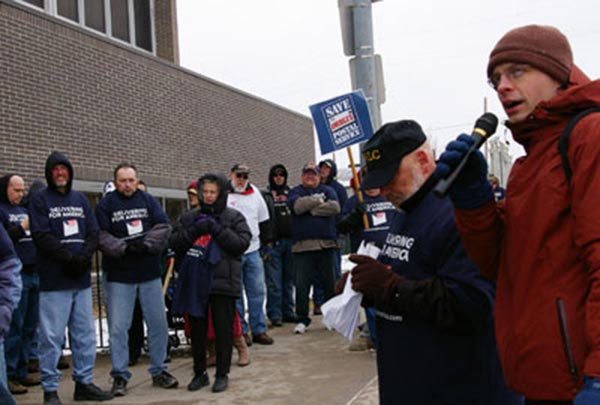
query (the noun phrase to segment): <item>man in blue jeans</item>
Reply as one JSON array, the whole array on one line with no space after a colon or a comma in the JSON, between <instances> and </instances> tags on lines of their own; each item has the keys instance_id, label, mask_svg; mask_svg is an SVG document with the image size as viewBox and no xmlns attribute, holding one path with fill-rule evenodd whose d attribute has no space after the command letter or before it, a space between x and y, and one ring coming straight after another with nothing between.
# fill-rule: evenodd
<instances>
[{"instance_id":1,"label":"man in blue jeans","mask_svg":"<svg viewBox=\"0 0 600 405\"><path fill-rule=\"evenodd\" d=\"M290 188L287 184L288 172L284 165L276 164L270 169L268 178L269 186L263 193L271 218L271 228L274 240L261 247L261 253L265 267L265 273L267 281L267 315L273 326L282 326L282 322L297 323L294 306L294 291L295 277L292 266L291 237L291 211L287 203Z\"/></svg>"},{"instance_id":2,"label":"man in blue jeans","mask_svg":"<svg viewBox=\"0 0 600 405\"><path fill-rule=\"evenodd\" d=\"M73 169L69 160L61 152L52 152L46 162L45 172L48 187L34 194L30 202L31 232L38 254L38 269L40 281L38 347L42 386L44 393L44 404L53 405L61 403L57 393L61 374L57 367L64 339L65 327L69 327L75 385L74 400L102 401L112 399L113 395L92 384L96 350L96 333L92 308L91 279L90 274L93 255L97 248L98 240L98 225L86 197L81 193L72 189Z\"/></svg>"},{"instance_id":3,"label":"man in blue jeans","mask_svg":"<svg viewBox=\"0 0 600 405\"><path fill-rule=\"evenodd\" d=\"M162 291L160 257L162 251L166 248L171 230L168 218L154 197L137 188L138 182L136 169L132 164L122 163L114 170L114 179L116 191L106 195L97 206L96 213L100 228L100 248L104 254L103 259L103 267L107 272L105 286L112 366L111 375L113 379L112 393L116 396L126 396L126 387L131 375L128 369L129 359L128 332L131 325L136 296L139 300L144 319L148 327L148 342L151 364L148 370L152 377L153 385L167 389L177 387L178 381L168 372L165 364L168 335L168 328Z\"/></svg>"},{"instance_id":4,"label":"man in blue jeans","mask_svg":"<svg viewBox=\"0 0 600 405\"><path fill-rule=\"evenodd\" d=\"M25 183L19 175L9 174L0 178L0 222L6 230L23 265L20 276L23 287L19 303L13 314L11 326L5 341L5 350L6 370L9 383L9 389L13 395L27 393L27 386L39 385L40 381L27 376L27 367L32 343L38 323L39 279L36 267L36 252L29 228L29 214L27 208L22 205L25 194Z\"/></svg>"},{"instance_id":5,"label":"man in blue jeans","mask_svg":"<svg viewBox=\"0 0 600 405\"><path fill-rule=\"evenodd\" d=\"M237 308L241 316L244 335L248 345L255 343L269 345L273 343L273 339L266 333L267 329L265 314L263 309L266 293L263 264L259 251L261 241L264 245L272 240L268 227L269 215L268 209L259 189L250 183L249 178L250 171L248 166L243 164L236 164L230 171L230 188L227 203L229 207L236 209L244 215L252 233L250 245L242 257L242 290L245 290L248 303L250 327L252 334L251 340L248 331L248 324L245 319L245 308L243 296L243 291L237 303Z\"/></svg>"},{"instance_id":6,"label":"man in blue jeans","mask_svg":"<svg viewBox=\"0 0 600 405\"><path fill-rule=\"evenodd\" d=\"M294 268L296 275L296 310L298 318L298 322L294 330L295 334L304 334L311 321L309 314L309 291L315 280L318 280L323 290L323 296L325 301L333 296L335 279L334 261L338 247L336 225L336 217L340 212L340 206L334 189L326 185L320 184L319 170L313 161L304 166L302 172L301 183L290 191L288 203L292 211L292 247Z\"/></svg>"},{"instance_id":7,"label":"man in blue jeans","mask_svg":"<svg viewBox=\"0 0 600 405\"><path fill-rule=\"evenodd\" d=\"M10 326L12 314L19 300L21 292L21 280L19 275L22 265L15 251L12 243L7 233L4 228L0 225L0 403L6 405L13 405L16 403L8 389L7 383L6 370L4 359L4 349L3 340Z\"/></svg>"}]
</instances>

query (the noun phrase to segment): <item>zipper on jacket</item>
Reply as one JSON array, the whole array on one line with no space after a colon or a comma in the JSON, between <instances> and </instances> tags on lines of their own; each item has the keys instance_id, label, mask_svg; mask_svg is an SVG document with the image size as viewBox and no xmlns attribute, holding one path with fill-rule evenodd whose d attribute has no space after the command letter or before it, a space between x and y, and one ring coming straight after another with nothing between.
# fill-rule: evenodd
<instances>
[{"instance_id":1,"label":"zipper on jacket","mask_svg":"<svg viewBox=\"0 0 600 405\"><path fill-rule=\"evenodd\" d=\"M576 365L572 348L570 337L568 330L568 324L564 307L564 301L560 298L556 298L557 313L561 335L563 347L569 370L574 382L576 388L579 384L579 376Z\"/></svg>"}]
</instances>

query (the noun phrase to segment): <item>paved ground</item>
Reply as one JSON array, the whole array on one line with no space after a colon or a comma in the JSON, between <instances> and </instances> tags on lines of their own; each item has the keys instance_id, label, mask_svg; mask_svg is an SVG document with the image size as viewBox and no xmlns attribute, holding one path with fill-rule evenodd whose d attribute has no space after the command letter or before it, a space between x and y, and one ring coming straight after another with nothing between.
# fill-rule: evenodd
<instances>
[{"instance_id":1,"label":"paved ground","mask_svg":"<svg viewBox=\"0 0 600 405\"><path fill-rule=\"evenodd\" d=\"M348 342L336 332L330 332L322 324L319 317L315 317L309 331L304 335L293 335L293 324L285 324L268 332L276 339L273 346L262 346L254 344L251 348L251 363L247 368L236 367L237 355L234 348L234 363L231 370L229 388L225 393L213 394L208 386L197 392L190 392L185 388L192 376L192 360L182 349L169 365L169 371L178 378L180 385L176 390L166 390L153 387L146 369L148 365L147 357L131 369L133 376L129 384L128 396L114 399L106 404L132 404L177 405L205 403L216 404L323 404L378 404L375 354L371 352L348 352ZM110 388L109 376L110 360L106 354L98 354L95 370L95 383L105 389ZM70 377L70 370L66 370L58 393L65 404L72 403L73 383ZM28 394L15 397L19 404L39 404L43 402L41 388L35 386ZM209 369L212 384L215 369Z\"/></svg>"}]
</instances>

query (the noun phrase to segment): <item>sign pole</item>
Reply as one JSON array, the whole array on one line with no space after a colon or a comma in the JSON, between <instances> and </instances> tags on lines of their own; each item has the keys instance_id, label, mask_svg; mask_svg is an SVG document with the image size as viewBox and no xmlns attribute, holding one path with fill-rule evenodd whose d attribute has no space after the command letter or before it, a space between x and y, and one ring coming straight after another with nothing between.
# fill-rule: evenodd
<instances>
[{"instance_id":1,"label":"sign pole","mask_svg":"<svg viewBox=\"0 0 600 405\"><path fill-rule=\"evenodd\" d=\"M363 202L363 197L362 192L360 188L360 180L357 174L353 157L352 151L350 145L346 148L348 155L354 183L356 186L356 191L358 202L361 203ZM366 213L363 213L362 216L364 229L369 229L369 225L368 220Z\"/></svg>"}]
</instances>

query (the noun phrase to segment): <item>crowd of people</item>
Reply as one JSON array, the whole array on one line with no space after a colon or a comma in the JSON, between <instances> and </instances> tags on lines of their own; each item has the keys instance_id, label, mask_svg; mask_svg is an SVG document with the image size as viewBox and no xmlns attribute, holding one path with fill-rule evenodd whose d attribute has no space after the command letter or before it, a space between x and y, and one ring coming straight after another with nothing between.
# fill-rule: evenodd
<instances>
[{"instance_id":1,"label":"crowd of people","mask_svg":"<svg viewBox=\"0 0 600 405\"><path fill-rule=\"evenodd\" d=\"M186 388L193 392L211 384L207 367L217 366L212 392L226 391L234 346L238 351L238 366L250 365L249 345L275 343L266 328L294 322L294 333L304 335L311 325L310 294L313 290L313 315L320 313L320 305L342 291L346 282L363 295L369 337L376 351L380 403L385 404L558 404L591 405L600 403L599 258L600 220L596 214L600 117L591 113L574 127L567 156L572 170L566 175L557 143L563 131L578 113L600 105L600 81L590 81L575 65L567 38L554 27L531 25L511 30L501 38L490 54L486 73L508 117L507 125L527 152L514 165L505 191L488 171L483 154L473 150L474 138L464 134L448 144L437 162L420 124L410 119L385 124L361 147L366 167L351 199L336 179L336 163L330 160L303 165L298 186L288 185L288 169L282 164L273 165L268 174L268 187L262 191L250 182L250 167L235 163L229 174L205 173L187 187L190 209L172 225L155 198L141 188L135 166L126 162L114 168L114 190L109 190L93 211L84 195L72 189L74 171L67 157L55 151L48 157L45 170L47 186L26 196L23 178L12 174L0 178L0 336L5 342L0 357L0 403L13 404L12 387L37 383L27 373L27 361L34 351L38 358L45 405L61 404L57 390L61 375L58 366L68 326L76 400L102 401L126 395L130 372L130 328L137 303L147 327L152 385L170 390L179 384L166 367L168 330L162 281L164 253L170 248L175 254L176 283L170 310L185 317L191 342L194 376ZM96 352L90 281L92 254L102 251L102 271L110 339L112 389L105 391L91 381ZM341 275L340 246L349 234L352 270ZM436 183L453 173L458 175L446 199L433 193ZM380 248L378 257L361 254L361 241Z\"/></svg>"}]
</instances>

